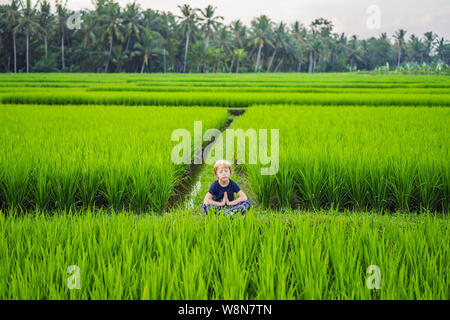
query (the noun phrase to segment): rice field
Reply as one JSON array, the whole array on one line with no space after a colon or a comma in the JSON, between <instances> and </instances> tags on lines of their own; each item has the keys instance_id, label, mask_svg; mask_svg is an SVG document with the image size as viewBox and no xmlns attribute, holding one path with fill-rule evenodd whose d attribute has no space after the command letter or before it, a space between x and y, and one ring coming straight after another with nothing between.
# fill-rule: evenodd
<instances>
[{"instance_id":1,"label":"rice field","mask_svg":"<svg viewBox=\"0 0 450 320\"><path fill-rule=\"evenodd\" d=\"M330 105L421 106L449 106L448 92L450 85L445 76L428 76L424 77L410 76L350 75L346 76L325 74L321 75L272 75L269 80L265 75L159 75L152 76L130 75L91 75L83 74L76 77L76 81L70 81L70 75L51 75L34 76L26 77L19 75L8 81L11 75L0 75L0 102L4 104L38 104L51 105L68 104L177 106L209 106L232 107L247 107L257 104Z\"/></svg>"},{"instance_id":2,"label":"rice field","mask_svg":"<svg viewBox=\"0 0 450 320\"><path fill-rule=\"evenodd\" d=\"M357 210L398 211L415 211L426 210L448 212L449 200L450 157L449 153L450 137L449 133L450 109L441 107L430 108L424 107L384 107L286 106L256 106L249 110L237 121L232 124L234 128L250 129L277 128L280 132L279 152L280 158L279 170L276 175L260 175L262 164L249 164L248 155L249 149L246 143L247 160L243 167L247 172L251 186L255 191L258 201L267 207L274 206L300 207L304 209L337 208L344 207ZM277 116L273 117L275 107ZM272 150L269 142L268 150Z\"/></svg>"},{"instance_id":3,"label":"rice field","mask_svg":"<svg viewBox=\"0 0 450 320\"><path fill-rule=\"evenodd\" d=\"M123 212L112 214L101 211L94 213L89 210L81 213L63 211L51 218L41 212L14 219L0 215L0 232L2 240L0 244L0 299L7 299L265 299L448 299L449 219L424 215L387 217L368 213L341 213L329 211L300 214L295 212L264 214L249 213L245 219L231 220L227 217L203 216L194 218L190 212L180 212L163 216L145 215L138 216ZM380 266L380 290L367 288L368 277L367 268L372 265ZM80 289L69 290L66 284L69 277L67 267L77 265L80 273Z\"/></svg>"},{"instance_id":4,"label":"rice field","mask_svg":"<svg viewBox=\"0 0 450 320\"><path fill-rule=\"evenodd\" d=\"M360 299L449 299L449 168L450 77L359 74L146 74L0 74L0 299ZM203 215L200 208L204 196L214 178L210 165L203 164L198 171L188 164L174 164L171 159L173 130L184 128L194 137L194 121L202 121L203 134L207 129L279 129L279 169L275 175L260 175L261 164L234 164L233 180L237 181L253 203L253 207L244 219ZM78 266L82 285L77 289L68 288L68 266ZM378 266L381 276L378 288L368 286L370 266ZM193 160L195 143L189 143Z\"/></svg>"},{"instance_id":5,"label":"rice field","mask_svg":"<svg viewBox=\"0 0 450 320\"><path fill-rule=\"evenodd\" d=\"M149 211L161 211L166 208L174 188L182 179L188 166L183 164L177 165L172 162L171 157L172 142L171 135L174 129L185 128L193 134L195 120L202 119L204 128L221 128L227 120L228 113L226 109L213 107L164 109L156 107L92 106L49 106L23 105L19 106L5 105L0 108L0 116L3 120L0 125L0 143L2 147L0 154L0 174L1 188L0 197L3 208L36 209L47 210L99 206L114 209L126 209L138 212Z\"/></svg>"}]
</instances>

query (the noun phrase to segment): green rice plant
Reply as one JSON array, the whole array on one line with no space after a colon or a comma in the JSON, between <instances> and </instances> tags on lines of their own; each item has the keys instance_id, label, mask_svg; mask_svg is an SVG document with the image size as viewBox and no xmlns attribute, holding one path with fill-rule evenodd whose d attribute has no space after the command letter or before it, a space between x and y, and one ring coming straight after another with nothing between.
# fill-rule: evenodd
<instances>
[{"instance_id":1,"label":"green rice plant","mask_svg":"<svg viewBox=\"0 0 450 320\"><path fill-rule=\"evenodd\" d=\"M228 75L155 75L150 78L132 75L117 75L110 77L106 75L90 74L86 76L71 74L63 75L53 74L46 77L39 75L25 78L17 75L5 75L0 78L0 83L6 84L1 94L3 103L76 104L161 105L209 105L243 107L255 104L360 105L368 104L372 105L415 106L419 105L432 106L448 106L447 97L450 86L447 78L443 76L428 76L427 78L401 75L343 74L309 75L301 74L257 75L253 74L236 76ZM103 94L107 90L107 95Z\"/></svg>"},{"instance_id":2,"label":"green rice plant","mask_svg":"<svg viewBox=\"0 0 450 320\"><path fill-rule=\"evenodd\" d=\"M276 184L277 188L276 192L276 196L278 200L279 206L287 208L291 206L291 202L294 195L295 190L294 177L294 170L292 162L287 164L281 166L281 167L275 176Z\"/></svg>"},{"instance_id":3,"label":"green rice plant","mask_svg":"<svg viewBox=\"0 0 450 320\"><path fill-rule=\"evenodd\" d=\"M351 228L347 222L341 220L335 222L335 225L326 232L324 238L324 244L329 250L329 269L331 281L330 289L330 294L338 299L356 299L356 291L364 288L364 283L362 278L358 279L358 275L362 275L361 260L359 253L359 246L354 244L356 241L354 239L359 231L355 228ZM353 288L351 292L345 289L350 287ZM345 251L345 263L342 256Z\"/></svg>"},{"instance_id":4,"label":"green rice plant","mask_svg":"<svg viewBox=\"0 0 450 320\"><path fill-rule=\"evenodd\" d=\"M264 207L270 208L272 201L275 197L274 190L275 190L276 182L274 176L268 175L261 175L260 167L256 165L247 165L246 170L248 180L252 187L252 190L257 198L258 202Z\"/></svg>"},{"instance_id":5,"label":"green rice plant","mask_svg":"<svg viewBox=\"0 0 450 320\"><path fill-rule=\"evenodd\" d=\"M79 170L73 160L67 159L65 163L61 162L59 166L55 166L54 170L51 177L51 184L55 194L55 206L59 209L70 209L77 205L78 200L76 198L77 191L77 187L79 184Z\"/></svg>"},{"instance_id":6,"label":"green rice plant","mask_svg":"<svg viewBox=\"0 0 450 320\"><path fill-rule=\"evenodd\" d=\"M53 214L37 211L29 215L19 215L17 208L0 213L0 253L5 259L0 259L0 299L237 299L423 299L448 299L448 265L449 245L447 240L450 234L447 215L415 214L382 215L371 212L344 212L330 211L308 212L287 210L284 214L251 210L245 220L211 216L198 216L186 211L174 211L167 215L135 215L130 212L109 213L103 210L63 211ZM381 273L381 288L372 290L366 287L367 276L366 269L371 265L379 266ZM69 276L66 272L68 265L76 265L80 268L81 286L80 290L69 290L66 283Z\"/></svg>"},{"instance_id":7,"label":"green rice plant","mask_svg":"<svg viewBox=\"0 0 450 320\"><path fill-rule=\"evenodd\" d=\"M218 258L218 273L222 281L220 285L221 288L219 292L221 299L249 299L252 295L256 295L258 290L255 278L258 276L257 257L261 239L257 220L254 215L249 213L245 220L239 219L235 219L229 227L230 232L227 232L227 235L223 242L223 249L218 253L222 253ZM218 220L219 225L225 226L226 217L224 221Z\"/></svg>"},{"instance_id":8,"label":"green rice plant","mask_svg":"<svg viewBox=\"0 0 450 320\"><path fill-rule=\"evenodd\" d=\"M171 264L171 260L165 254L155 261L145 259L143 256L140 263L143 269L149 271L148 276L142 279L143 285L142 293L140 297L143 300L164 300L173 298L175 295L175 291L177 287L176 278L170 276L172 271Z\"/></svg>"},{"instance_id":9,"label":"green rice plant","mask_svg":"<svg viewBox=\"0 0 450 320\"><path fill-rule=\"evenodd\" d=\"M326 175L323 162L316 159L305 159L297 165L296 169L297 178L294 180L298 191L300 202L304 207L314 209L319 209L324 202L326 187Z\"/></svg>"},{"instance_id":10,"label":"green rice plant","mask_svg":"<svg viewBox=\"0 0 450 320\"><path fill-rule=\"evenodd\" d=\"M153 107L142 108L134 107L72 106L18 106L4 105L0 110L0 117L5 120L0 123L0 142L4 147L0 153L0 193L1 207L20 206L24 209L43 208L65 208L103 206L118 210L124 208L140 212L154 210L161 212L169 205L169 199L174 193L174 187L178 184L188 168L188 164L173 164L171 158L171 149L176 145L171 139L172 132L176 129L187 129L192 136L195 120L202 120L203 130L222 127L229 117L226 109L205 107L175 108L168 109ZM193 157L193 139L191 139L191 160Z\"/></svg>"},{"instance_id":11,"label":"green rice plant","mask_svg":"<svg viewBox=\"0 0 450 320\"><path fill-rule=\"evenodd\" d=\"M102 193L103 197L105 198L111 209L115 210L119 210L124 208L127 187L130 176L130 168L124 163L120 164L122 165L116 167L112 166L108 169L104 177L104 190ZM133 203L136 204L136 202Z\"/></svg>"},{"instance_id":12,"label":"green rice plant","mask_svg":"<svg viewBox=\"0 0 450 320\"><path fill-rule=\"evenodd\" d=\"M84 74L54 73L52 74L3 74L0 78L0 82L11 84L29 84L56 85L61 83L75 86L86 85L92 86L103 85L112 85L116 86L137 84L154 86L161 85L169 86L204 85L208 86L213 84L235 86L271 86L288 85L297 86L346 87L350 86L369 87L395 87L400 85L423 87L429 85L448 85L448 80L445 76L431 75L420 77L409 75L377 75L366 73L350 73L304 74L300 73L270 74L242 74L238 75L230 74L154 74L150 76L137 74L104 74L88 73Z\"/></svg>"},{"instance_id":13,"label":"green rice plant","mask_svg":"<svg viewBox=\"0 0 450 320\"><path fill-rule=\"evenodd\" d=\"M347 181L346 182L345 166L344 161L340 156L335 155L330 158L327 162L327 174L326 185L324 188L325 198L324 203L329 204L329 208L333 209L334 208L338 209L339 207L344 205L347 201L348 197L346 185Z\"/></svg>"},{"instance_id":14,"label":"green rice plant","mask_svg":"<svg viewBox=\"0 0 450 320\"><path fill-rule=\"evenodd\" d=\"M143 212L149 209L151 200L149 196L152 189L157 189L157 185L152 183L151 169L147 166L140 164L134 164L131 169L132 174L130 175L131 185L131 190L134 190L130 195L130 202L131 208L135 208L139 212Z\"/></svg>"},{"instance_id":15,"label":"green rice plant","mask_svg":"<svg viewBox=\"0 0 450 320\"><path fill-rule=\"evenodd\" d=\"M417 168L416 166L417 176L417 184L418 200L418 204L421 210L432 211L439 210L439 204L445 200L441 198L445 195L444 194L441 189L445 184L443 179L442 172L444 172L443 168L439 168L440 164L428 156L423 162L417 162Z\"/></svg>"},{"instance_id":16,"label":"green rice plant","mask_svg":"<svg viewBox=\"0 0 450 320\"><path fill-rule=\"evenodd\" d=\"M400 210L409 211L412 204L411 199L414 194L415 179L416 175L414 174L415 170L415 167L413 163L409 161L394 161L391 163L392 167L392 173L390 181L390 188L393 199L394 206Z\"/></svg>"},{"instance_id":17,"label":"green rice plant","mask_svg":"<svg viewBox=\"0 0 450 320\"><path fill-rule=\"evenodd\" d=\"M192 299L201 300L206 300L208 296L207 284L202 273L204 260L200 254L198 249L195 247L189 252L189 259L185 259L186 263L181 262L181 272L177 273L180 277L181 280L179 284L180 286L179 298L186 296L192 297Z\"/></svg>"},{"instance_id":18,"label":"green rice plant","mask_svg":"<svg viewBox=\"0 0 450 320\"><path fill-rule=\"evenodd\" d=\"M261 238L261 250L258 256L256 274L256 280L258 291L256 299L281 299L285 300L294 298L294 288L290 285L291 281L291 265L287 263L288 259L288 255L289 237L285 236L285 223L279 219L275 219L266 226L266 231Z\"/></svg>"},{"instance_id":19,"label":"green rice plant","mask_svg":"<svg viewBox=\"0 0 450 320\"><path fill-rule=\"evenodd\" d=\"M88 92L77 90L59 90L54 92L44 93L13 93L0 96L1 102L5 104L35 104L58 105L63 104L86 105L92 104L103 105L125 105L140 106L145 105L168 106L212 106L245 107L256 104L275 105L285 104L298 105L350 105L397 106L450 106L447 94L409 94L383 93L366 94L360 93L282 93L270 92L257 94L249 92L223 92L219 93L209 92L108 92L108 95L100 95L96 92Z\"/></svg>"},{"instance_id":20,"label":"green rice plant","mask_svg":"<svg viewBox=\"0 0 450 320\"><path fill-rule=\"evenodd\" d=\"M50 206L53 198L54 198L52 185L51 180L51 176L55 170L51 166L51 164L42 164L38 167L34 168L32 176L34 180L31 184L34 188L33 193L33 197L36 203L35 202L36 209L45 211L50 209Z\"/></svg>"},{"instance_id":21,"label":"green rice plant","mask_svg":"<svg viewBox=\"0 0 450 320\"><path fill-rule=\"evenodd\" d=\"M4 207L16 207L20 209L25 209L27 205L28 199L28 191L27 186L31 175L32 169L28 163L19 159L18 161L14 162L10 162L8 168L3 168L2 183L0 184L4 200L5 198L5 203Z\"/></svg>"},{"instance_id":22,"label":"green rice plant","mask_svg":"<svg viewBox=\"0 0 450 320\"><path fill-rule=\"evenodd\" d=\"M305 300L309 300L328 299L332 297L329 290L331 282L329 276L329 248L322 244L322 240L325 235L323 225L319 220L311 223L312 224L305 223L304 219L295 219L291 226L291 232L302 236L293 236L291 242L292 249L290 251L289 258L293 267L293 282L295 289L296 299Z\"/></svg>"},{"instance_id":23,"label":"green rice plant","mask_svg":"<svg viewBox=\"0 0 450 320\"><path fill-rule=\"evenodd\" d=\"M168 206L168 202L175 186L180 179L176 177L175 172L168 166L161 165L153 167L152 181L153 187L154 192L150 195L151 204L153 209L160 212L161 211Z\"/></svg>"},{"instance_id":24,"label":"green rice plant","mask_svg":"<svg viewBox=\"0 0 450 320\"><path fill-rule=\"evenodd\" d=\"M393 211L399 210L414 211L427 208L419 203L429 203L428 207L433 211L448 211L448 160L448 144L441 138L446 136L446 125L450 115L447 108L393 107L332 107L276 106L278 117L272 117L274 106L256 106L251 108L232 125L232 128L253 129L279 129L280 135L279 151L280 169L272 178L260 176L261 164L244 164L252 190L255 190L259 203L266 207L281 206L281 201L275 201L274 195L279 199L284 196L288 199L292 193L283 186L289 186L289 182L284 182L282 177L293 177L295 188L293 206L297 203L303 208L347 208L363 210L370 209ZM433 165L429 164L433 158Z\"/></svg>"},{"instance_id":25,"label":"green rice plant","mask_svg":"<svg viewBox=\"0 0 450 320\"><path fill-rule=\"evenodd\" d=\"M351 156L348 158L348 162L346 166L347 186L350 202L350 206L358 210L362 210L367 209L368 203L369 191L369 187L366 182L368 179L368 164Z\"/></svg>"},{"instance_id":26,"label":"green rice plant","mask_svg":"<svg viewBox=\"0 0 450 320\"><path fill-rule=\"evenodd\" d=\"M391 168L387 164L387 162L380 161L379 159L372 159L367 165L368 170L365 183L368 188L368 202L375 210L379 211L383 211L388 209L392 199L390 199L389 192L389 179L385 178L391 176Z\"/></svg>"},{"instance_id":27,"label":"green rice plant","mask_svg":"<svg viewBox=\"0 0 450 320\"><path fill-rule=\"evenodd\" d=\"M444 94L448 93L448 88L442 88L402 87L392 87L386 88L370 87L353 85L353 87L343 87L338 85L334 87L326 86L310 86L303 84L281 84L275 83L262 85L260 84L241 84L238 86L232 83L225 83L215 84L207 83L191 85L177 85L160 83L149 85L144 83L139 85L119 85L113 84L103 85L97 85L86 88L86 92L179 92L246 92L267 93L271 92L300 93L336 93L383 94L387 93L422 94ZM9 91L5 90L5 92L12 92L11 88Z\"/></svg>"},{"instance_id":28,"label":"green rice plant","mask_svg":"<svg viewBox=\"0 0 450 320\"><path fill-rule=\"evenodd\" d=\"M102 202L99 196L101 187L103 183L101 171L98 167L96 167L89 161L86 165L81 168L81 172L80 176L78 189L79 191L79 196L81 204L86 208L90 208L94 206L96 202Z\"/></svg>"},{"instance_id":29,"label":"green rice plant","mask_svg":"<svg viewBox=\"0 0 450 320\"><path fill-rule=\"evenodd\" d=\"M443 182L439 189L443 195L442 197L443 199L442 206L442 210L446 212L449 212L450 206L450 192L449 188L450 182L450 170L445 170Z\"/></svg>"}]
</instances>

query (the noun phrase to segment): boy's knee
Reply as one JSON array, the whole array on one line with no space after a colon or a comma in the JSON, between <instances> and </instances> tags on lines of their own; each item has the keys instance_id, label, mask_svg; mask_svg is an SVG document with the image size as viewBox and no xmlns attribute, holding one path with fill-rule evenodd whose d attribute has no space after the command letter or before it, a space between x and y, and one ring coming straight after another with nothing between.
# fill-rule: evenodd
<instances>
[{"instance_id":1,"label":"boy's knee","mask_svg":"<svg viewBox=\"0 0 450 320\"><path fill-rule=\"evenodd\" d=\"M202 209L206 214L208 210L212 208L212 205L211 204L203 203L201 209L202 207Z\"/></svg>"},{"instance_id":2,"label":"boy's knee","mask_svg":"<svg viewBox=\"0 0 450 320\"><path fill-rule=\"evenodd\" d=\"M220 207L217 206L213 204L203 203L202 206L203 211L206 213L208 213L208 211L213 210L220 210Z\"/></svg>"}]
</instances>

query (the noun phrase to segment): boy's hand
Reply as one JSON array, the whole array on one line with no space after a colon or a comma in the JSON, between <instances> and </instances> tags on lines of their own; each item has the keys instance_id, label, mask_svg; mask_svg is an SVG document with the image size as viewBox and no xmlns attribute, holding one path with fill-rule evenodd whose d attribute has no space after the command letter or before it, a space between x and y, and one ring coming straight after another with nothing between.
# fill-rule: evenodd
<instances>
[{"instance_id":1,"label":"boy's hand","mask_svg":"<svg viewBox=\"0 0 450 320\"><path fill-rule=\"evenodd\" d=\"M228 199L227 192L225 192L224 195L222 202L222 205L228 205L229 201Z\"/></svg>"}]
</instances>

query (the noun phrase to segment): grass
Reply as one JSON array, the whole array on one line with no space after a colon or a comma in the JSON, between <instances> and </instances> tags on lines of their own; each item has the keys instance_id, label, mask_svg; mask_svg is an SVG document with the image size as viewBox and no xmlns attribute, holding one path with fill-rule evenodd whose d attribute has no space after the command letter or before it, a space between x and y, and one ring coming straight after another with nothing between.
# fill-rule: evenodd
<instances>
[{"instance_id":1,"label":"grass","mask_svg":"<svg viewBox=\"0 0 450 320\"><path fill-rule=\"evenodd\" d=\"M0 299L363 299L449 299L449 222L448 211L449 153L449 78L444 76L375 75L371 74L144 74L64 74L0 74L0 257ZM173 187L188 179L189 165L173 165L170 152L176 143L170 140L173 129L184 128L192 134L194 120L203 120L203 129L222 128L229 118L234 119L231 128L280 129L280 168L275 176L260 175L261 165L238 164L232 177L251 199L253 206L244 219L205 215L199 210L205 194L213 180L212 165L203 165L185 204L169 203L179 190ZM369 275L366 268L376 265L380 268L381 289L370 290L366 285ZM67 269L74 265L80 268L81 290L69 290ZM229 116L227 107L248 107L243 116Z\"/></svg>"},{"instance_id":2,"label":"grass","mask_svg":"<svg viewBox=\"0 0 450 320\"><path fill-rule=\"evenodd\" d=\"M112 213L88 210L83 212L73 211L61 211L51 217L40 211L24 216L18 216L16 211L0 212L1 255L0 298L5 299L448 299L449 216L434 216L430 214L385 216L368 212L364 214L352 212L339 213L335 211L306 212L292 211L273 213L251 210L244 220L222 217L193 215L188 211L178 210L164 216L146 215L134 215L124 211ZM381 290L368 290L366 268L371 265L378 265L381 270ZM79 266L81 273L81 290L68 290L66 269L71 265Z\"/></svg>"},{"instance_id":3,"label":"grass","mask_svg":"<svg viewBox=\"0 0 450 320\"><path fill-rule=\"evenodd\" d=\"M95 205L119 209L125 208L137 212L152 210L163 211L167 206L169 198L173 195L174 187L180 180L188 165L177 165L171 162L171 150L174 144L171 140L172 131L179 128L185 128L193 135L193 120L203 120L203 129L222 127L228 117L227 110L220 108L172 108L168 110L155 107L141 108L137 107L71 106L11 106L3 105L0 109L0 117L5 120L0 125L0 143L2 147L0 154L0 207L7 208L16 207L28 210L36 208L43 209L67 209L77 207L91 207Z\"/></svg>"},{"instance_id":4,"label":"grass","mask_svg":"<svg viewBox=\"0 0 450 320\"><path fill-rule=\"evenodd\" d=\"M448 161L449 151L448 126L450 115L448 108L394 107L346 107L318 106L314 107L296 106L256 106L249 109L232 127L245 129L279 129L279 154L280 168L275 176L262 176L259 169L268 165L248 164L248 143L247 147L247 163L242 166L246 171L252 188L257 196L259 202L265 206L292 207L299 206L306 209L335 208L349 208L360 210L410 211L423 209L448 212L449 200L448 193L450 168ZM273 116L275 108L277 117Z\"/></svg>"},{"instance_id":5,"label":"grass","mask_svg":"<svg viewBox=\"0 0 450 320\"><path fill-rule=\"evenodd\" d=\"M257 104L272 105L276 104L321 105L352 105L359 106L363 105L386 106L450 106L450 102L447 94L411 94L387 93L317 93L282 93L222 92L218 93L212 92L119 92L110 91L103 95L96 92L89 92L77 90L69 90L59 89L52 92L20 92L0 95L2 104L32 104L55 105L71 104L86 105L133 105L180 106L209 106L246 107Z\"/></svg>"},{"instance_id":6,"label":"grass","mask_svg":"<svg viewBox=\"0 0 450 320\"><path fill-rule=\"evenodd\" d=\"M90 74L35 74L26 76L9 74L0 75L0 102L6 104L42 104L46 105L65 104L130 105L187 106L211 106L246 107L256 104L272 105L277 104L325 105L428 106L449 106L448 96L450 84L446 76L422 76L353 74L280 74L267 76L263 74L209 74L201 75L153 74L149 75L117 74L106 75Z\"/></svg>"}]
</instances>

